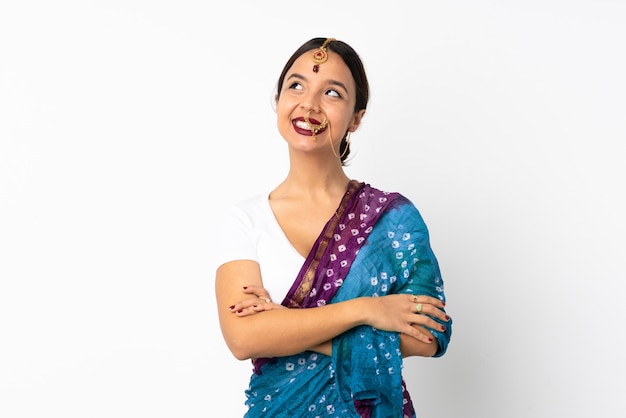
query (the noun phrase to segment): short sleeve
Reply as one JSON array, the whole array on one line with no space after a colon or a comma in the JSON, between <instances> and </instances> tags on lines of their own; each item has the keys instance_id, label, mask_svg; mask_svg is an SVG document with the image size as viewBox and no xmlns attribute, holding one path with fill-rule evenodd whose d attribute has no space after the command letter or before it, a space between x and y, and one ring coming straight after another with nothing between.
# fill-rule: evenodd
<instances>
[{"instance_id":1,"label":"short sleeve","mask_svg":"<svg viewBox=\"0 0 626 418\"><path fill-rule=\"evenodd\" d=\"M220 225L218 238L216 244L216 265L219 266L227 262L237 260L251 260L258 261L258 258L253 223L250 215L239 205L235 204L228 207L223 210L222 221Z\"/></svg>"}]
</instances>

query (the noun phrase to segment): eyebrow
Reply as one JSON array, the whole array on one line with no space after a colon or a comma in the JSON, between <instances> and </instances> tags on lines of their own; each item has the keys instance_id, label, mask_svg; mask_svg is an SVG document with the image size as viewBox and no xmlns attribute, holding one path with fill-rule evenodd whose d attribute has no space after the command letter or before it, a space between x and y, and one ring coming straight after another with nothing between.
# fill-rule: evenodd
<instances>
[{"instance_id":1,"label":"eyebrow","mask_svg":"<svg viewBox=\"0 0 626 418\"><path fill-rule=\"evenodd\" d=\"M344 91L349 92L349 91L346 86L342 83L338 81L334 80L328 80L329 84L337 86L342 88ZM302 80L308 80L304 76L298 73L293 73L287 77L287 80L294 78Z\"/></svg>"}]
</instances>

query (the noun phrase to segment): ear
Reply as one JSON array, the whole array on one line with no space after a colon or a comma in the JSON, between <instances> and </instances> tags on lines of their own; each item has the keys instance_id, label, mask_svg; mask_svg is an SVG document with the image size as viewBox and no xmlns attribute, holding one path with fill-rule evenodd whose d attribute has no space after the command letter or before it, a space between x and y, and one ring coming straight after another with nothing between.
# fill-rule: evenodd
<instances>
[{"instance_id":1,"label":"ear","mask_svg":"<svg viewBox=\"0 0 626 418\"><path fill-rule=\"evenodd\" d=\"M356 131L360 124L362 119L365 114L366 110L362 109L355 113L349 126L348 129L349 132L353 132Z\"/></svg>"}]
</instances>

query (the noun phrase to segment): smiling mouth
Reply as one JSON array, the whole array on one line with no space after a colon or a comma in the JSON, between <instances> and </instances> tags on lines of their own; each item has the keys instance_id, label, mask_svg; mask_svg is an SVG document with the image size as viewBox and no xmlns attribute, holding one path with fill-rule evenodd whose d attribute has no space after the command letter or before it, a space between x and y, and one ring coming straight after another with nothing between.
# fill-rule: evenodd
<instances>
[{"instance_id":1,"label":"smiling mouth","mask_svg":"<svg viewBox=\"0 0 626 418\"><path fill-rule=\"evenodd\" d=\"M299 128L302 129L306 130L311 131L311 128L309 124L303 120L296 120L295 122L294 120L294 125Z\"/></svg>"},{"instance_id":2,"label":"smiling mouth","mask_svg":"<svg viewBox=\"0 0 626 418\"><path fill-rule=\"evenodd\" d=\"M320 122L311 118L308 122L302 118L296 118L292 123L294 127L297 132L303 135L310 135L314 137L319 134L323 133L326 129L328 125L328 121Z\"/></svg>"}]
</instances>

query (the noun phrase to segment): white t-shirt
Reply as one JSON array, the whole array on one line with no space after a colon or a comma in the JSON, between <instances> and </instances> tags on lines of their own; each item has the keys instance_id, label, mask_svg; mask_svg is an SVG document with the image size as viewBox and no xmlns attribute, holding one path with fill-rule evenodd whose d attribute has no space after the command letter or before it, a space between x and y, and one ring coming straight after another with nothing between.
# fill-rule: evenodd
<instances>
[{"instance_id":1,"label":"white t-shirt","mask_svg":"<svg viewBox=\"0 0 626 418\"><path fill-rule=\"evenodd\" d=\"M253 260L259 263L264 287L275 302L280 303L291 287L305 260L290 243L276 219L269 203L268 195L258 195L232 205L225 210L221 227L221 234L218 246L217 265L236 260Z\"/></svg>"}]
</instances>

